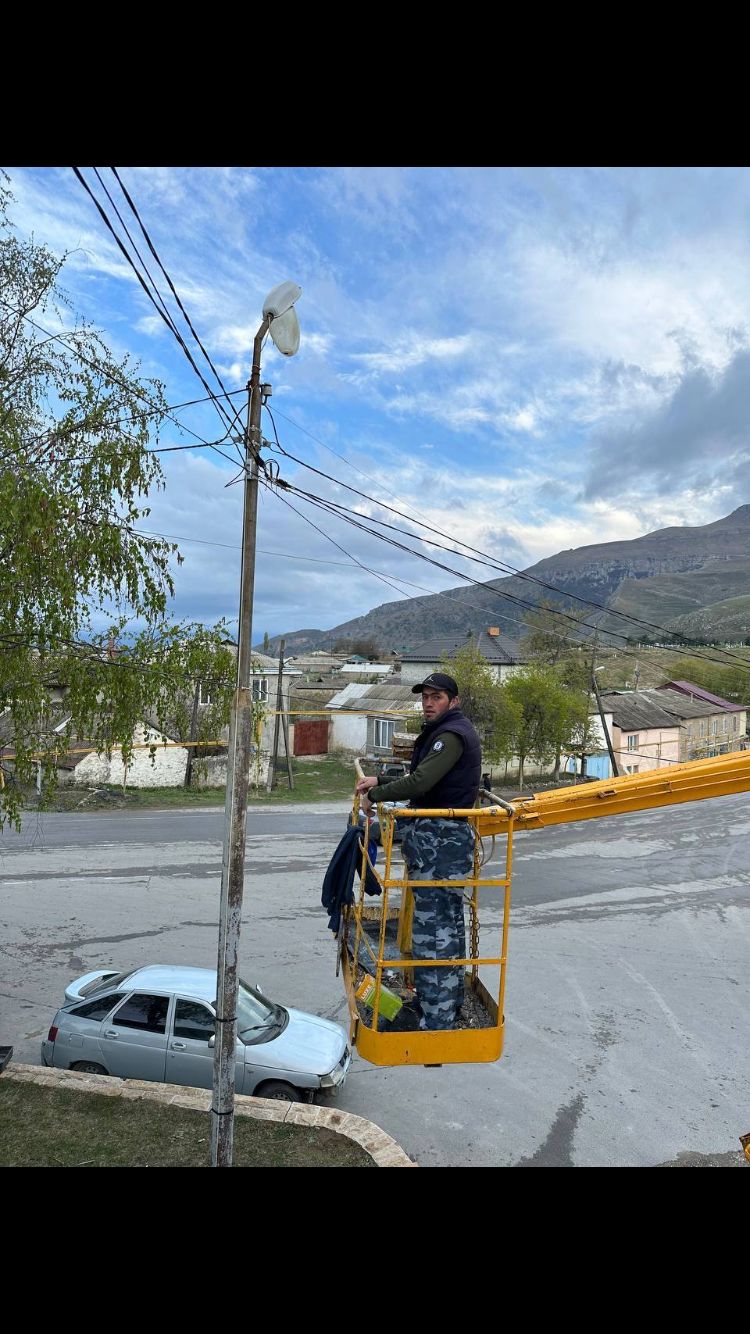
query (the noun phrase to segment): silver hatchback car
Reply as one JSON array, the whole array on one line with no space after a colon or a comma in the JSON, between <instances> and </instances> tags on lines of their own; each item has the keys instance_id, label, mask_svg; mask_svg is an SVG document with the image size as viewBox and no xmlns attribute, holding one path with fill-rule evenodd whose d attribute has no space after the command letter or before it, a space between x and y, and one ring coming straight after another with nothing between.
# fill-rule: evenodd
<instances>
[{"instance_id":1,"label":"silver hatchback car","mask_svg":"<svg viewBox=\"0 0 750 1334\"><path fill-rule=\"evenodd\" d=\"M87 973L66 987L64 1006L55 1015L46 1040L42 1044L42 1061L45 1066L207 1088L212 1087L215 1025L216 971L194 967L152 965L125 973L102 970ZM336 1089L343 1083L352 1059L345 1032L338 1024L298 1010L283 1008L243 982L239 982L235 1079L236 1092L293 1101L313 1100L316 1089Z\"/></svg>"}]
</instances>

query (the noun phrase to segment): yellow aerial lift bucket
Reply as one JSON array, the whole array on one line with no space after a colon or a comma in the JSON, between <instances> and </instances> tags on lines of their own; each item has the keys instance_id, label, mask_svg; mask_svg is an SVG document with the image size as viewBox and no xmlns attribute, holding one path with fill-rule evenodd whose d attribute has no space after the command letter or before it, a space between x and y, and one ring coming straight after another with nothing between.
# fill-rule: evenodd
<instances>
[{"instance_id":1,"label":"yellow aerial lift bucket","mask_svg":"<svg viewBox=\"0 0 750 1334\"><path fill-rule=\"evenodd\" d=\"M378 808L384 861L382 877L367 856L369 821L365 825L359 891L352 906L344 908L339 935L339 962L343 971L349 1005L351 1040L363 1057L375 1065L431 1065L496 1061L503 1051L505 985L514 833L613 815L633 813L670 805L750 791L750 749L541 793L532 797L471 809L411 810ZM402 864L394 854L394 821L419 817L465 817L475 829L474 874L462 880L469 912L470 955L462 960L416 960L411 957L411 886L456 887L456 880L407 880ZM392 976L403 991L417 968L459 966L465 967L467 990L479 1004L486 1017L485 1026L412 1032L388 1031L388 1003ZM498 955L481 957L479 946L479 892L494 886L504 890ZM381 902L375 907L365 905L365 879L368 868L381 885ZM495 998L479 978L479 968L486 966L500 969ZM488 875L498 850L500 875ZM483 839L493 839L489 860L485 860ZM355 794L352 813L355 824L359 814L359 799Z\"/></svg>"},{"instance_id":2,"label":"yellow aerial lift bucket","mask_svg":"<svg viewBox=\"0 0 750 1334\"><path fill-rule=\"evenodd\" d=\"M376 1065L432 1065L496 1061L502 1053L504 1033L503 1003L505 988L513 845L513 819L507 818L501 839L493 840L490 861L482 863L486 850L477 836L475 840L473 875L461 879L468 916L469 955L465 958L415 960L411 953L412 887L456 888L456 880L409 880L393 839L397 820L425 817L464 818L476 828L478 817L502 813L500 808L431 810L378 807L384 863L382 874L368 859L369 820L365 823L359 888L353 905L344 909L339 936L339 956L349 1004L351 1041L362 1057ZM418 967L464 967L467 994L473 999L472 1013L484 1020L484 1026L423 1031L391 1031L388 1016L399 1005ZM493 887L502 889L502 914L497 953L486 957L480 955L480 892ZM365 901L365 881L368 868L381 886L381 898L375 907ZM497 985L492 994L479 977L479 968L485 966L499 969ZM355 796L353 817L357 819L359 802Z\"/></svg>"}]
</instances>

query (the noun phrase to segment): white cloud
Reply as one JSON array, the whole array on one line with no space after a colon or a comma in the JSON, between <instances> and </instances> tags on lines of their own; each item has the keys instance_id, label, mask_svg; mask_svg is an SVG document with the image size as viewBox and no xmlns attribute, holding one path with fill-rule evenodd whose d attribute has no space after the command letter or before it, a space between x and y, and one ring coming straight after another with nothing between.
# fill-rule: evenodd
<instances>
[{"instance_id":1,"label":"white cloud","mask_svg":"<svg viewBox=\"0 0 750 1334\"><path fill-rule=\"evenodd\" d=\"M163 320L158 315L152 316L145 316L136 322L135 327L141 332L151 337L160 337L168 334L167 328Z\"/></svg>"},{"instance_id":2,"label":"white cloud","mask_svg":"<svg viewBox=\"0 0 750 1334\"><path fill-rule=\"evenodd\" d=\"M473 341L471 334L463 334L449 338L435 339L425 338L415 334L403 333L395 340L391 348L379 352L357 353L351 355L353 361L362 363L374 372L392 372L399 373L409 368L420 366L431 360L443 361L462 356L470 350Z\"/></svg>"}]
</instances>

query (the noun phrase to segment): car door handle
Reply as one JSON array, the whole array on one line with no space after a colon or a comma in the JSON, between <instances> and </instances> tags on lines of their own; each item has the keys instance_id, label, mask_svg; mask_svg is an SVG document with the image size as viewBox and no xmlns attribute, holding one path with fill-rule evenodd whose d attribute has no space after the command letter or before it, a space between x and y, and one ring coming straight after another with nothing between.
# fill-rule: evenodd
<instances>
[{"instance_id":1,"label":"car door handle","mask_svg":"<svg viewBox=\"0 0 750 1334\"><path fill-rule=\"evenodd\" d=\"M110 1039L117 1039L118 1035L116 1031L112 1030L108 1030L104 1032L104 1037Z\"/></svg>"},{"instance_id":2,"label":"car door handle","mask_svg":"<svg viewBox=\"0 0 750 1334\"><path fill-rule=\"evenodd\" d=\"M186 1043L177 1041L173 1041L171 1044L171 1049L176 1050L182 1050L186 1049Z\"/></svg>"}]
</instances>

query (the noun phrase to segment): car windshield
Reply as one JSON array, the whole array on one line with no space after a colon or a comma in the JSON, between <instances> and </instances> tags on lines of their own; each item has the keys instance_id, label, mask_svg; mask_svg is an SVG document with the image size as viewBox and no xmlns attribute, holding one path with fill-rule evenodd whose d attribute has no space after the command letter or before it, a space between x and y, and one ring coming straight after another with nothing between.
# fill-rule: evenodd
<instances>
[{"instance_id":1,"label":"car windshield","mask_svg":"<svg viewBox=\"0 0 750 1334\"><path fill-rule=\"evenodd\" d=\"M247 1033L266 1027L277 1021L279 1017L283 1012L280 1006L262 996L240 979L238 988L237 1009L237 1033L242 1038Z\"/></svg>"}]
</instances>

